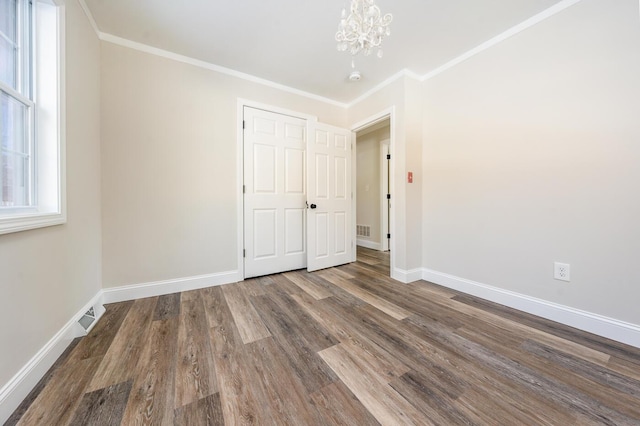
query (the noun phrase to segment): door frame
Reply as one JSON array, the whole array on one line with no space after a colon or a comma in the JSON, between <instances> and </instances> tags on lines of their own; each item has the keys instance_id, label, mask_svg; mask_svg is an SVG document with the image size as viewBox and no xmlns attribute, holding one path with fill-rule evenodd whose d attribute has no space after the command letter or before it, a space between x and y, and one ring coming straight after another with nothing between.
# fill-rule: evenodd
<instances>
[{"instance_id":1,"label":"door frame","mask_svg":"<svg viewBox=\"0 0 640 426\"><path fill-rule=\"evenodd\" d=\"M380 170L379 168L380 177L380 251L389 251L389 239L387 239L387 234L390 233L389 228L389 201L387 198L387 194L391 194L391 191L389 183L390 173L390 160L387 159L387 154L390 154L390 139L385 139L379 142L380 150Z\"/></svg>"},{"instance_id":2,"label":"door frame","mask_svg":"<svg viewBox=\"0 0 640 426\"><path fill-rule=\"evenodd\" d=\"M395 145L395 131L396 127L395 118L395 106L392 106L355 123L349 128L354 134L358 132L381 122L389 118L390 133L389 138L389 152L391 156L389 167L390 178L389 181L389 190L394 194L395 182L395 157L394 153ZM397 202L392 202L391 205L389 223L391 238L389 241L390 259L390 275L393 279L393 273L395 269L396 260L395 257L397 252L396 247L397 235L395 231L396 226L395 219ZM352 176L353 182L356 182L356 155L352 155ZM353 210L353 234L355 242L356 226L356 211L354 205ZM353 196L354 204L357 196L356 191L356 185L353 185ZM353 261L356 261L356 251L354 248Z\"/></svg>"},{"instance_id":3,"label":"door frame","mask_svg":"<svg viewBox=\"0 0 640 426\"><path fill-rule=\"evenodd\" d=\"M244 134L243 129L244 107L248 107L290 116L302 119L307 122L307 131L309 122L318 122L317 116L302 113L262 103L241 98L237 98L237 105L236 123L237 135L237 146L236 155L237 159L236 192L238 194L237 205L237 265L239 277L243 280L245 279L244 264L244 198L243 194L244 168ZM306 136L308 144L308 130Z\"/></svg>"},{"instance_id":4,"label":"door frame","mask_svg":"<svg viewBox=\"0 0 640 426\"><path fill-rule=\"evenodd\" d=\"M298 112L242 98L237 98L236 128L237 132L236 166L237 172L236 176L237 212L236 216L237 222L237 262L238 274L241 280L245 280L244 271L244 258L243 254L244 242L244 203L243 190L244 168L244 141L242 128L243 110L245 106L287 115L304 119L308 122L313 121L317 122L319 117L312 115ZM391 106L348 127L352 133L352 182L356 182L357 176L356 162L357 158L355 154L356 145L355 134L359 131L376 124L389 118L390 126L389 150L391 157L389 168L390 172L389 187L393 193L395 186L395 158L394 154L395 144L395 106ZM390 208L390 230L391 238L389 242L390 258L390 273L392 277L395 268L396 240L395 223L396 207L397 203L393 202ZM357 252L355 245L356 237L356 186L352 184L352 261L356 262Z\"/></svg>"}]
</instances>

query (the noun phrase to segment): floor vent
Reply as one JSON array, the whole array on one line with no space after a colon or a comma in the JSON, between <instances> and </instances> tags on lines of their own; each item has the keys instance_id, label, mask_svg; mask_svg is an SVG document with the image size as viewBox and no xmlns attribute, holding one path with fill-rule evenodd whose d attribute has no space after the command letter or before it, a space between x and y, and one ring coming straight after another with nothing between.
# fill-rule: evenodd
<instances>
[{"instance_id":1,"label":"floor vent","mask_svg":"<svg viewBox=\"0 0 640 426\"><path fill-rule=\"evenodd\" d=\"M78 323L82 326L85 331L88 331L91 326L96 320L96 316L95 311L93 307L92 307L79 319Z\"/></svg>"},{"instance_id":2,"label":"floor vent","mask_svg":"<svg viewBox=\"0 0 640 426\"><path fill-rule=\"evenodd\" d=\"M369 225L356 225L357 227L357 236L366 237L370 237L371 235L371 229Z\"/></svg>"},{"instance_id":3,"label":"floor vent","mask_svg":"<svg viewBox=\"0 0 640 426\"><path fill-rule=\"evenodd\" d=\"M73 328L72 334L74 338L86 336L91 329L96 325L102 316L106 311L104 307L101 303L95 303L89 307L87 311L83 315L78 314L79 318L76 322L73 323L72 330Z\"/></svg>"}]
</instances>

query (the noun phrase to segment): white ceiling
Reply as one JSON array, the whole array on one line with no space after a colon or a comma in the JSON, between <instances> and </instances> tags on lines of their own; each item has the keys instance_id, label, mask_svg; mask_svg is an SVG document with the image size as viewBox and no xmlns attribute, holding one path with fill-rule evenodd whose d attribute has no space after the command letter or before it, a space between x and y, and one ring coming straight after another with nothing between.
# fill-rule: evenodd
<instances>
[{"instance_id":1,"label":"white ceiling","mask_svg":"<svg viewBox=\"0 0 640 426\"><path fill-rule=\"evenodd\" d=\"M356 57L356 66L364 76L360 82L349 82L347 76L351 69L349 53L337 51L334 37L345 0L85 0L100 32L147 45L241 72L344 103L351 101L403 69L423 75L559 2L552 0L376 0L383 13L392 12L391 36L384 40L384 57Z\"/></svg>"}]
</instances>

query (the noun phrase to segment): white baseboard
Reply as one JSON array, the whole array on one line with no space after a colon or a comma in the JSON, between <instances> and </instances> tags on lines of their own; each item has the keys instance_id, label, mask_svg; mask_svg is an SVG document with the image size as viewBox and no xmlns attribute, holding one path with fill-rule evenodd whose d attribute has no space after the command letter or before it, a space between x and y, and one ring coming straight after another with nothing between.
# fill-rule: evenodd
<instances>
[{"instance_id":1,"label":"white baseboard","mask_svg":"<svg viewBox=\"0 0 640 426\"><path fill-rule=\"evenodd\" d=\"M615 319L550 302L455 276L424 268L422 272L422 279L437 284L516 309L607 338L640 348L640 325L625 322Z\"/></svg>"},{"instance_id":2,"label":"white baseboard","mask_svg":"<svg viewBox=\"0 0 640 426\"><path fill-rule=\"evenodd\" d=\"M357 238L356 243L357 245L363 247L380 251L381 247L380 243L368 240L358 239Z\"/></svg>"},{"instance_id":3,"label":"white baseboard","mask_svg":"<svg viewBox=\"0 0 640 426\"><path fill-rule=\"evenodd\" d=\"M408 270L403 270L398 268L394 268L391 273L391 278L392 278L403 283L409 283L423 279L423 269L419 268Z\"/></svg>"},{"instance_id":4,"label":"white baseboard","mask_svg":"<svg viewBox=\"0 0 640 426\"><path fill-rule=\"evenodd\" d=\"M105 304L156 296L198 289L237 282L244 280L240 271L229 271L218 273L188 277L145 283L129 285L103 289L103 302Z\"/></svg>"},{"instance_id":5,"label":"white baseboard","mask_svg":"<svg viewBox=\"0 0 640 426\"><path fill-rule=\"evenodd\" d=\"M15 376L0 389L0 425L5 422L67 348L73 339L86 335L86 331L79 325L78 320L93 306L97 318L91 325L95 325L105 311L102 305L102 292L100 291L55 334L18 372Z\"/></svg>"},{"instance_id":6,"label":"white baseboard","mask_svg":"<svg viewBox=\"0 0 640 426\"><path fill-rule=\"evenodd\" d=\"M69 345L74 338L83 336L94 326L105 311L103 304L192 290L240 281L244 278L239 271L226 272L154 282L102 289L63 327L50 340L9 382L0 389L0 425L5 422ZM95 309L96 319L86 332L77 322L91 307Z\"/></svg>"}]
</instances>

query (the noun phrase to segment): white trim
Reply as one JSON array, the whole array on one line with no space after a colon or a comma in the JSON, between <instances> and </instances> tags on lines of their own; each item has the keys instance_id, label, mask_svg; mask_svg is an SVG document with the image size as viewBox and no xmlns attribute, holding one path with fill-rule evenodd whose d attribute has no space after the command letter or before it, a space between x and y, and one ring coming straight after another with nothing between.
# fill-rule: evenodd
<instances>
[{"instance_id":1,"label":"white trim","mask_svg":"<svg viewBox=\"0 0 640 426\"><path fill-rule=\"evenodd\" d=\"M353 244L357 244L357 136L353 129L351 132L351 230L351 253L352 251L351 262L357 262L357 247Z\"/></svg>"},{"instance_id":2,"label":"white trim","mask_svg":"<svg viewBox=\"0 0 640 426\"><path fill-rule=\"evenodd\" d=\"M359 132L367 128L375 125L389 118L394 116L395 112L395 105L385 109L353 124L350 127L352 132Z\"/></svg>"},{"instance_id":3,"label":"white trim","mask_svg":"<svg viewBox=\"0 0 640 426\"><path fill-rule=\"evenodd\" d=\"M390 151L390 139L385 139L379 142L380 150L380 161L379 165L380 183L380 250L385 251L389 250L389 240L386 234L390 233L388 228L389 222L389 202L386 195L391 193L389 186L389 164L387 158Z\"/></svg>"},{"instance_id":4,"label":"white trim","mask_svg":"<svg viewBox=\"0 0 640 426\"><path fill-rule=\"evenodd\" d=\"M299 112L262 103L242 98L238 98L238 105L240 113L240 129L242 129L242 115L243 107L248 107L261 110L289 116L315 122L318 121L318 117L314 115Z\"/></svg>"},{"instance_id":5,"label":"white trim","mask_svg":"<svg viewBox=\"0 0 640 426\"><path fill-rule=\"evenodd\" d=\"M102 291L100 291L55 334L0 390L0 425L5 422L67 348L73 339L86 335L85 331L77 322L91 306L96 310L96 319L93 324L97 322L104 312L101 301L102 297Z\"/></svg>"},{"instance_id":6,"label":"white trim","mask_svg":"<svg viewBox=\"0 0 640 426\"><path fill-rule=\"evenodd\" d=\"M423 82L441 73L499 43L533 26L575 4L582 0L563 0L513 27L479 45L448 62L423 75L419 80Z\"/></svg>"},{"instance_id":7,"label":"white trim","mask_svg":"<svg viewBox=\"0 0 640 426\"><path fill-rule=\"evenodd\" d=\"M0 389L0 425L5 422L51 367L75 338L84 336L96 324L105 311L103 304L111 303L198 289L240 281L241 277L238 271L225 272L153 282L102 289L69 320L18 372L15 376ZM95 310L96 319L86 332L78 323L79 320L92 306Z\"/></svg>"},{"instance_id":8,"label":"white trim","mask_svg":"<svg viewBox=\"0 0 640 426\"><path fill-rule=\"evenodd\" d=\"M448 274L423 268L422 273L422 279L437 284L516 309L569 326L620 342L640 348L640 325L633 324L596 314L517 293Z\"/></svg>"},{"instance_id":9,"label":"white trim","mask_svg":"<svg viewBox=\"0 0 640 426\"><path fill-rule=\"evenodd\" d=\"M378 250L378 252L381 248L380 244L381 243L368 240L361 239L357 239L356 242L357 246L359 246L367 248L374 250Z\"/></svg>"},{"instance_id":10,"label":"white trim","mask_svg":"<svg viewBox=\"0 0 640 426\"><path fill-rule=\"evenodd\" d=\"M389 187L391 192L395 193L395 157L394 153L396 141L395 140L396 121L395 114L395 106L391 106L375 114L355 123L350 127L351 131L355 133L365 128L376 124L384 120L389 119L390 132L389 139L389 152L391 156L390 167L390 178ZM395 220L397 203L391 203L390 216L390 230L391 238L389 242L390 256L390 264L391 278L404 282L404 274L400 273L396 274L395 270L396 260L395 256L397 251L396 238L393 237L396 235L396 227ZM352 155L352 171L355 183L356 169L356 156ZM355 203L357 195L355 185L353 185L353 198ZM353 235L356 235L355 218L353 224ZM354 207L354 219L356 214Z\"/></svg>"},{"instance_id":11,"label":"white trim","mask_svg":"<svg viewBox=\"0 0 640 426\"><path fill-rule=\"evenodd\" d=\"M241 273L237 270L210 274L144 283L102 289L103 301L105 304L137 299L193 290L237 282L242 280Z\"/></svg>"},{"instance_id":12,"label":"white trim","mask_svg":"<svg viewBox=\"0 0 640 426\"><path fill-rule=\"evenodd\" d=\"M366 92L346 104L346 108L350 108L389 85L393 83L400 78L405 77L412 78L419 81L424 81L422 77L415 73L405 68L389 77Z\"/></svg>"},{"instance_id":13,"label":"white trim","mask_svg":"<svg viewBox=\"0 0 640 426\"><path fill-rule=\"evenodd\" d=\"M392 278L403 283L411 283L422 279L423 272L422 268L417 268L410 270L405 270L397 268L393 268L391 271L391 278Z\"/></svg>"},{"instance_id":14,"label":"white trim","mask_svg":"<svg viewBox=\"0 0 640 426\"><path fill-rule=\"evenodd\" d=\"M298 89L208 62L189 57L106 33L100 31L90 10L86 4L85 0L78 0L80 5L97 35L101 40L154 55L174 60L239 78L333 105L347 109L362 101L402 77L411 78L423 82L516 34L552 16L582 0L563 0L504 32L423 75L418 74L405 68L392 75L363 94L348 102L342 102Z\"/></svg>"},{"instance_id":15,"label":"white trim","mask_svg":"<svg viewBox=\"0 0 640 426\"><path fill-rule=\"evenodd\" d=\"M224 67L215 64L189 57L165 50L122 38L106 33L100 33L100 39L107 42L136 50L198 67L217 72L266 86L325 103L343 108L347 108L347 104L331 99L311 93L265 79Z\"/></svg>"},{"instance_id":16,"label":"white trim","mask_svg":"<svg viewBox=\"0 0 640 426\"><path fill-rule=\"evenodd\" d=\"M244 280L244 203L244 133L243 129L244 111L244 106L249 102L238 98L237 105L237 123L236 127L237 131L236 177L237 185L236 194L238 194L237 205L237 269L242 280Z\"/></svg>"},{"instance_id":17,"label":"white trim","mask_svg":"<svg viewBox=\"0 0 640 426\"><path fill-rule=\"evenodd\" d=\"M86 0L78 0L79 3L83 11L94 31L97 37L100 38L102 33L101 33L93 16L90 10L85 1Z\"/></svg>"},{"instance_id":18,"label":"white trim","mask_svg":"<svg viewBox=\"0 0 640 426\"><path fill-rule=\"evenodd\" d=\"M58 164L59 170L59 189L58 193L59 197L59 217L60 223L67 223L67 205L66 178L67 174L66 159L66 119L67 115L66 104L66 4L62 4L57 7L58 43L58 113L57 117L58 121L58 138L59 160Z\"/></svg>"},{"instance_id":19,"label":"white trim","mask_svg":"<svg viewBox=\"0 0 640 426\"><path fill-rule=\"evenodd\" d=\"M56 88L55 108L56 120L55 129L47 127L47 131L51 130L51 137L55 139L57 154L56 171L55 178L58 184L55 193L57 197L57 206L42 204L42 197L36 195L36 205L28 208L28 213L0 214L0 235L5 234L39 228L64 224L67 222L66 203L66 90L65 81L66 45L65 30L66 26L65 15L65 6L63 2L47 3L43 2L42 6L46 5L55 9L55 29L56 37L55 41L56 49L55 65L56 69ZM51 143L53 147L53 140L45 142L38 135L40 121L37 117L41 103L29 101L31 112L33 145L39 152L41 146ZM35 152L36 172L33 176L35 188L37 192L39 184L38 173L38 152ZM37 81L37 74L45 72L33 60L36 67L34 77ZM42 95L34 84L35 96ZM3 86L3 90L13 96L15 92L6 90ZM34 52L34 59L38 53ZM34 42L38 41L39 34ZM38 13L35 9L34 16ZM22 101L22 95L18 100Z\"/></svg>"},{"instance_id":20,"label":"white trim","mask_svg":"<svg viewBox=\"0 0 640 426\"><path fill-rule=\"evenodd\" d=\"M58 213L41 213L25 216L13 217L9 216L0 218L0 234L5 234L39 228L64 224L66 223L66 217L63 211Z\"/></svg>"}]
</instances>

